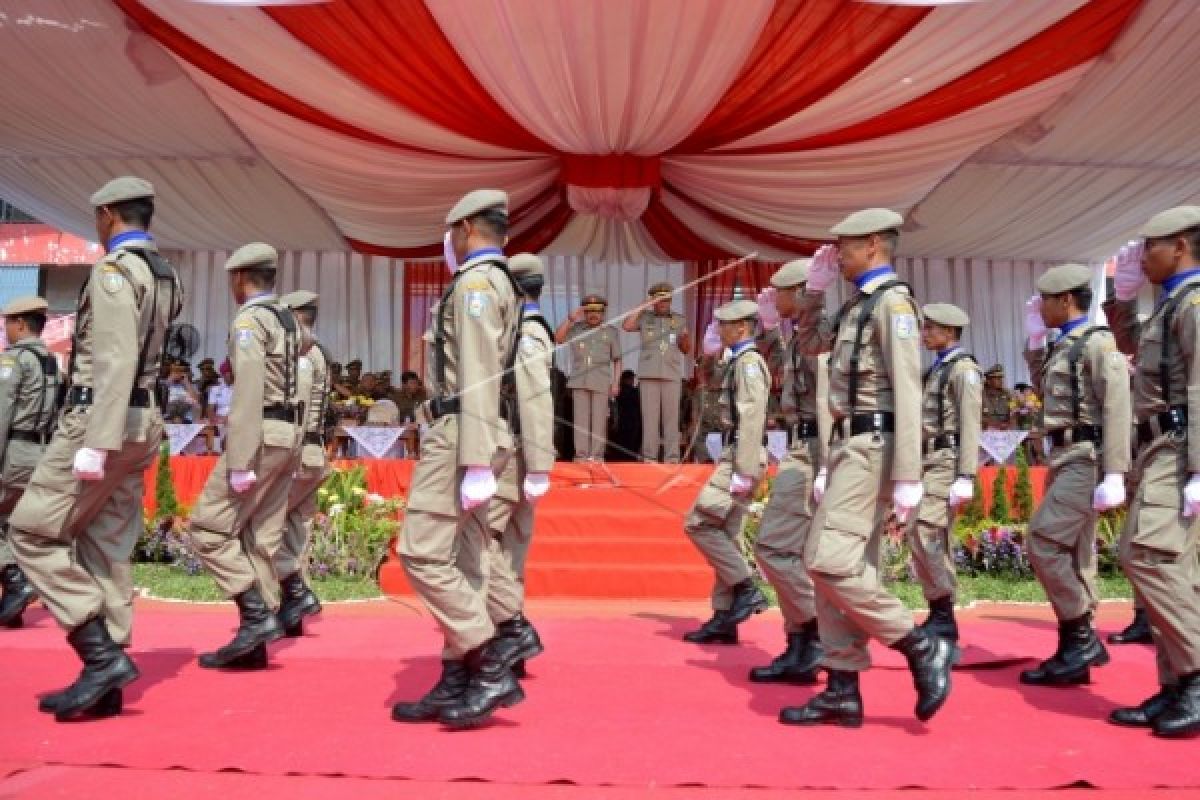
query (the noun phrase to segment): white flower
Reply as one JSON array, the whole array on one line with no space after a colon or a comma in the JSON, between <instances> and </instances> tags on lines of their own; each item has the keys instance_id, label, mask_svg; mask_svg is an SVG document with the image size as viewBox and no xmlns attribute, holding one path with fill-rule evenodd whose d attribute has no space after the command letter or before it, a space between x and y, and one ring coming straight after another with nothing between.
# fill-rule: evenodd
<instances>
[{"instance_id":1,"label":"white flower","mask_svg":"<svg viewBox=\"0 0 1200 800\"><path fill-rule=\"evenodd\" d=\"M333 517L337 516L341 514L345 511L345 506L341 503L336 503L330 507L329 512L329 516Z\"/></svg>"},{"instance_id":2,"label":"white flower","mask_svg":"<svg viewBox=\"0 0 1200 800\"><path fill-rule=\"evenodd\" d=\"M749 504L747 508L748 512L755 515L759 514L763 511L765 507L764 503L760 501L756 501Z\"/></svg>"},{"instance_id":3,"label":"white flower","mask_svg":"<svg viewBox=\"0 0 1200 800\"><path fill-rule=\"evenodd\" d=\"M366 496L366 502L371 505L382 503L386 500L382 495L375 493L371 493Z\"/></svg>"}]
</instances>

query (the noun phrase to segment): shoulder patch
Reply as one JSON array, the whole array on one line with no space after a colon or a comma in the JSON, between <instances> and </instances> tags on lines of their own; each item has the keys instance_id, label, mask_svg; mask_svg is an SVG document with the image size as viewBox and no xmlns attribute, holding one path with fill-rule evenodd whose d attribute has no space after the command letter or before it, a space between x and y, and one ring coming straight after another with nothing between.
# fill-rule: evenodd
<instances>
[{"instance_id":1,"label":"shoulder patch","mask_svg":"<svg viewBox=\"0 0 1200 800\"><path fill-rule=\"evenodd\" d=\"M298 369L305 372L312 371L313 367L312 361L306 356L301 356L298 360Z\"/></svg>"},{"instance_id":2,"label":"shoulder patch","mask_svg":"<svg viewBox=\"0 0 1200 800\"><path fill-rule=\"evenodd\" d=\"M980 382L980 378L978 372L972 368L966 373L965 378L966 382L970 385L976 385Z\"/></svg>"},{"instance_id":3,"label":"shoulder patch","mask_svg":"<svg viewBox=\"0 0 1200 800\"><path fill-rule=\"evenodd\" d=\"M105 291L113 295L124 287L125 281L124 277L119 268L114 265L107 264L101 268L101 284Z\"/></svg>"},{"instance_id":4,"label":"shoulder patch","mask_svg":"<svg viewBox=\"0 0 1200 800\"><path fill-rule=\"evenodd\" d=\"M900 339L907 339L914 338L917 333L917 325L915 316L909 312L904 314L897 314L893 319L893 330L896 337Z\"/></svg>"},{"instance_id":5,"label":"shoulder patch","mask_svg":"<svg viewBox=\"0 0 1200 800\"><path fill-rule=\"evenodd\" d=\"M536 353L537 343L533 336L525 335L521 337L520 347L523 353L527 355L532 355Z\"/></svg>"},{"instance_id":6,"label":"shoulder patch","mask_svg":"<svg viewBox=\"0 0 1200 800\"><path fill-rule=\"evenodd\" d=\"M477 319L482 316L487 306L488 299L488 295L485 291L479 290L469 290L464 297L465 311L468 316Z\"/></svg>"},{"instance_id":7,"label":"shoulder patch","mask_svg":"<svg viewBox=\"0 0 1200 800\"><path fill-rule=\"evenodd\" d=\"M747 359L743 369L744 376L748 379L759 379L763 377L763 371L759 362L754 359Z\"/></svg>"},{"instance_id":8,"label":"shoulder patch","mask_svg":"<svg viewBox=\"0 0 1200 800\"><path fill-rule=\"evenodd\" d=\"M252 326L246 326L238 325L235 335L236 344L241 349L245 349L249 348L253 341L254 331Z\"/></svg>"}]
</instances>

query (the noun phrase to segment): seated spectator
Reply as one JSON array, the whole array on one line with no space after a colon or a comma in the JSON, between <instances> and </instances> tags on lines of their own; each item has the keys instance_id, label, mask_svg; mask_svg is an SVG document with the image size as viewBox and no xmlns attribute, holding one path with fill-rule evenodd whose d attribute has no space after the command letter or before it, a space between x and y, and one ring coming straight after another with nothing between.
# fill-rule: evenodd
<instances>
[{"instance_id":1,"label":"seated spectator","mask_svg":"<svg viewBox=\"0 0 1200 800\"><path fill-rule=\"evenodd\" d=\"M218 382L208 389L206 400L207 411L206 417L209 424L205 431L208 454L214 454L221 452L217 447L216 437L218 433L223 431L228 416L233 393L233 384L234 378L230 363L227 358L221 363L218 373Z\"/></svg>"},{"instance_id":2,"label":"seated spectator","mask_svg":"<svg viewBox=\"0 0 1200 800\"><path fill-rule=\"evenodd\" d=\"M386 395L385 388L374 375L368 374L363 376L360 386L362 397L360 401L366 407L365 424L383 426L398 426L400 422L399 410L395 402Z\"/></svg>"},{"instance_id":3,"label":"seated spectator","mask_svg":"<svg viewBox=\"0 0 1200 800\"><path fill-rule=\"evenodd\" d=\"M199 414L200 404L199 397L191 380L190 369L186 362L175 362L170 366L165 384L165 396L164 421L170 424L182 424L191 423Z\"/></svg>"}]
</instances>

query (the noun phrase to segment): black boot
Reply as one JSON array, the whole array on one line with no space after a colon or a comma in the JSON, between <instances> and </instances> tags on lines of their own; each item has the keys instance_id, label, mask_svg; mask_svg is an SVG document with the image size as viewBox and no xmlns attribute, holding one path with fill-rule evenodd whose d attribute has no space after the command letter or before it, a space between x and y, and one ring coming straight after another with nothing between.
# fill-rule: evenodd
<instances>
[{"instance_id":1,"label":"black boot","mask_svg":"<svg viewBox=\"0 0 1200 800\"><path fill-rule=\"evenodd\" d=\"M798 632L788 634L787 649L767 666L752 668L749 673L749 679L754 682L769 683L786 683L796 685L812 685L818 682L819 663L823 655L823 649L820 643L815 620L811 620Z\"/></svg>"},{"instance_id":2,"label":"black boot","mask_svg":"<svg viewBox=\"0 0 1200 800\"><path fill-rule=\"evenodd\" d=\"M944 704L949 695L951 688L952 645L949 641L915 629L890 647L905 654L918 696L915 711L916 717L922 722L930 720Z\"/></svg>"},{"instance_id":3,"label":"black boot","mask_svg":"<svg viewBox=\"0 0 1200 800\"><path fill-rule=\"evenodd\" d=\"M473 728L484 724L498 707L510 707L524 700L524 693L508 667L497 656L496 637L465 654L464 660L470 677L467 687L457 702L442 709L439 715L440 721L449 727L457 729Z\"/></svg>"},{"instance_id":4,"label":"black boot","mask_svg":"<svg viewBox=\"0 0 1200 800\"><path fill-rule=\"evenodd\" d=\"M732 624L737 625L747 620L750 616L767 610L769 603L751 577L732 587L733 599L728 614Z\"/></svg>"},{"instance_id":5,"label":"black boot","mask_svg":"<svg viewBox=\"0 0 1200 800\"><path fill-rule=\"evenodd\" d=\"M437 720L442 709L458 703L466 690L470 678L464 661L442 661L442 671L439 680L429 692L416 702L402 702L394 705L392 711L392 719L401 722L429 722Z\"/></svg>"},{"instance_id":6,"label":"black boot","mask_svg":"<svg viewBox=\"0 0 1200 800\"><path fill-rule=\"evenodd\" d=\"M303 617L317 614L322 610L319 600L310 587L306 585L300 571L281 579L282 602L278 614L279 622L287 637L303 636Z\"/></svg>"},{"instance_id":7,"label":"black boot","mask_svg":"<svg viewBox=\"0 0 1200 800\"><path fill-rule=\"evenodd\" d=\"M105 693L96 704L86 711L86 715L98 718L104 718L119 715L123 709L123 693L121 689L113 689ZM39 699L38 710L44 713L56 713L60 705L66 696L70 687L44 696Z\"/></svg>"},{"instance_id":8,"label":"black boot","mask_svg":"<svg viewBox=\"0 0 1200 800\"><path fill-rule=\"evenodd\" d=\"M251 588L234 598L238 608L240 624L232 640L215 652L200 654L199 665L205 668L247 668L238 661L256 652L257 648L281 637L283 632L276 617L266 605L257 588ZM261 665L252 668L266 668L265 646Z\"/></svg>"},{"instance_id":9,"label":"black boot","mask_svg":"<svg viewBox=\"0 0 1200 800\"><path fill-rule=\"evenodd\" d=\"M35 590L26 580L19 566L15 564L9 564L0 569L0 587L2 591L0 598L0 626L12 629L23 627L23 612L36 596Z\"/></svg>"},{"instance_id":10,"label":"black boot","mask_svg":"<svg viewBox=\"0 0 1200 800\"><path fill-rule=\"evenodd\" d=\"M1059 622L1059 644L1056 653L1049 659L1043 662L1035 669L1023 671L1020 676L1020 682L1030 685L1063 686L1083 685L1090 682L1090 666L1104 666L1111 659L1092 626L1090 613L1076 619Z\"/></svg>"},{"instance_id":11,"label":"black boot","mask_svg":"<svg viewBox=\"0 0 1200 800\"><path fill-rule=\"evenodd\" d=\"M919 627L929 633L954 643L958 641L959 635L954 612L954 598L947 596L929 602L929 614Z\"/></svg>"},{"instance_id":12,"label":"black boot","mask_svg":"<svg viewBox=\"0 0 1200 800\"><path fill-rule=\"evenodd\" d=\"M511 669L519 662L523 662L545 651L535 628L521 613L517 613L514 617L497 625L495 638L497 655L504 664Z\"/></svg>"},{"instance_id":13,"label":"black boot","mask_svg":"<svg viewBox=\"0 0 1200 800\"><path fill-rule=\"evenodd\" d=\"M1194 672L1180 677L1177 690L1169 705L1153 721L1152 726L1154 735L1166 738L1185 738L1200 734L1200 672Z\"/></svg>"},{"instance_id":14,"label":"black boot","mask_svg":"<svg viewBox=\"0 0 1200 800\"><path fill-rule=\"evenodd\" d=\"M102 618L94 617L72 631L66 638L84 664L84 668L75 683L58 699L55 713L57 721L65 721L77 715L85 714L96 706L111 690L119 690L133 681L140 675L137 668L122 648L113 641Z\"/></svg>"},{"instance_id":15,"label":"black boot","mask_svg":"<svg viewBox=\"0 0 1200 800\"><path fill-rule=\"evenodd\" d=\"M684 634L683 640L691 643L708 644L727 644L732 645L738 643L738 634L737 625L731 621L728 611L720 610L714 612L713 616L698 629Z\"/></svg>"},{"instance_id":16,"label":"black boot","mask_svg":"<svg viewBox=\"0 0 1200 800\"><path fill-rule=\"evenodd\" d=\"M821 724L834 724L846 727L861 727L863 720L863 708L861 696L859 692L859 676L857 672L830 669L828 673L827 687L803 706L782 708L778 720L784 724L809 726Z\"/></svg>"},{"instance_id":17,"label":"black boot","mask_svg":"<svg viewBox=\"0 0 1200 800\"><path fill-rule=\"evenodd\" d=\"M1153 638L1146 610L1135 607L1134 617L1130 624L1120 632L1111 634L1107 638L1108 643L1116 645L1131 644L1153 644Z\"/></svg>"},{"instance_id":18,"label":"black boot","mask_svg":"<svg viewBox=\"0 0 1200 800\"><path fill-rule=\"evenodd\" d=\"M1172 703L1177 693L1177 686L1162 686L1160 691L1137 706L1129 708L1117 708L1109 714L1108 721L1116 725L1127 727L1150 728L1154 722Z\"/></svg>"}]
</instances>

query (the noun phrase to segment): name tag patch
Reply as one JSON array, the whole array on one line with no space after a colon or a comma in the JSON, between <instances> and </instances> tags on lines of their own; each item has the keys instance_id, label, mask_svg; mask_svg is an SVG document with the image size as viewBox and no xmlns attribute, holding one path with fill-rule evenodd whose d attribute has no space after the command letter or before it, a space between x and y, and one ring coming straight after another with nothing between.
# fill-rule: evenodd
<instances>
[{"instance_id":1,"label":"name tag patch","mask_svg":"<svg viewBox=\"0 0 1200 800\"><path fill-rule=\"evenodd\" d=\"M465 309L468 316L477 319L481 317L487 305L487 295L482 291L468 291L465 296Z\"/></svg>"},{"instance_id":2,"label":"name tag patch","mask_svg":"<svg viewBox=\"0 0 1200 800\"><path fill-rule=\"evenodd\" d=\"M916 317L911 314L903 314L895 317L893 321L894 332L897 338L902 339L909 339L915 337L917 330Z\"/></svg>"}]
</instances>

